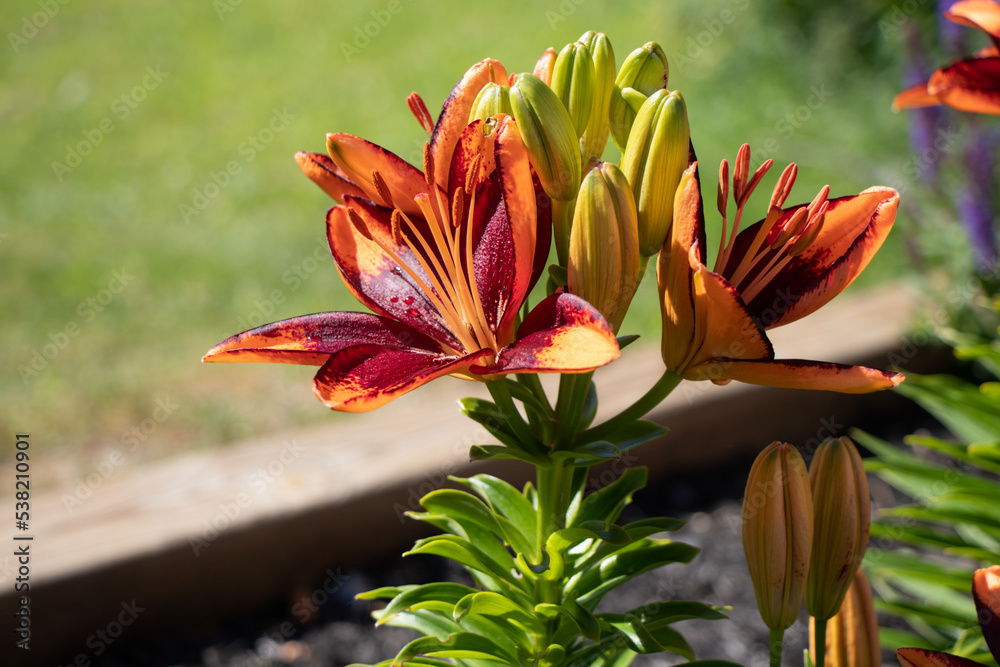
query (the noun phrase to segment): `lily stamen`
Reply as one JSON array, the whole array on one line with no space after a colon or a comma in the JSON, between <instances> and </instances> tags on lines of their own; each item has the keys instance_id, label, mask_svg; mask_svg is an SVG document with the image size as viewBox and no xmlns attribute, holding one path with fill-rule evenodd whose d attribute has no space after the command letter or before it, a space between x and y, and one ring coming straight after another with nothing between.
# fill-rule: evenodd
<instances>
[{"instance_id":1,"label":"lily stamen","mask_svg":"<svg viewBox=\"0 0 1000 667\"><path fill-rule=\"evenodd\" d=\"M434 123L431 115L420 95L413 91L407 98L407 103L410 110L418 121L423 129L430 135L433 133Z\"/></svg>"}]
</instances>

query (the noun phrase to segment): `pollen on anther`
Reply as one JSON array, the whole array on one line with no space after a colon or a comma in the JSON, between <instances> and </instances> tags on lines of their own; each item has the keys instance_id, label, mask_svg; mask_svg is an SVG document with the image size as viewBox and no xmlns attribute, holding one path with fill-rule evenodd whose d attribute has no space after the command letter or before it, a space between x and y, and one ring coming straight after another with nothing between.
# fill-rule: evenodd
<instances>
[{"instance_id":1,"label":"pollen on anther","mask_svg":"<svg viewBox=\"0 0 1000 667\"><path fill-rule=\"evenodd\" d=\"M452 224L456 227L460 225L464 214L464 203L463 192L460 190L456 190L453 195L451 210L451 216Z\"/></svg>"},{"instance_id":2,"label":"pollen on anther","mask_svg":"<svg viewBox=\"0 0 1000 667\"><path fill-rule=\"evenodd\" d=\"M477 153L474 157L471 164L466 173L464 188L467 195L472 195L478 179L482 158L481 154Z\"/></svg>"},{"instance_id":3,"label":"pollen on anther","mask_svg":"<svg viewBox=\"0 0 1000 667\"><path fill-rule=\"evenodd\" d=\"M350 221L361 235L371 241L373 238L364 220L356 210L352 208L348 208L347 211L348 217Z\"/></svg>"},{"instance_id":4,"label":"pollen on anther","mask_svg":"<svg viewBox=\"0 0 1000 667\"><path fill-rule=\"evenodd\" d=\"M394 205L390 190L387 184L381 175L377 170L371 170L371 178L377 194L381 201L382 205L388 208L394 208Z\"/></svg>"},{"instance_id":5,"label":"pollen on anther","mask_svg":"<svg viewBox=\"0 0 1000 667\"><path fill-rule=\"evenodd\" d=\"M391 232L393 240L399 246L403 245L402 224L402 215L398 209L393 209L390 219Z\"/></svg>"}]
</instances>

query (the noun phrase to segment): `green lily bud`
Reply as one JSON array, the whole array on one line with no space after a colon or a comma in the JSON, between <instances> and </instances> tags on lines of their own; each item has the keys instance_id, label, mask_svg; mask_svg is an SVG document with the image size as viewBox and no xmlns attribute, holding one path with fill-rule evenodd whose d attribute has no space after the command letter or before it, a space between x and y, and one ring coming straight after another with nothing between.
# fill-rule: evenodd
<instances>
[{"instance_id":1,"label":"green lily bud","mask_svg":"<svg viewBox=\"0 0 1000 667\"><path fill-rule=\"evenodd\" d=\"M624 152L632 124L636 116L635 112L623 98L621 91L626 88L631 88L643 95L648 96L661 89L665 89L668 81L669 68L666 56L661 47L654 42L650 42L634 51L625 59L614 83L614 89L611 96L609 113L611 135L618 147Z\"/></svg>"},{"instance_id":2,"label":"green lily bud","mask_svg":"<svg viewBox=\"0 0 1000 667\"><path fill-rule=\"evenodd\" d=\"M604 33L588 31L578 41L588 48L594 67L594 93L591 113L586 128L581 135L581 146L582 156L585 161L593 157L599 159L603 154L610 130L609 111L614 88L615 74L615 57L610 41Z\"/></svg>"},{"instance_id":3,"label":"green lily bud","mask_svg":"<svg viewBox=\"0 0 1000 667\"><path fill-rule=\"evenodd\" d=\"M501 113L512 115L511 107L509 99L509 87L496 83L489 83L480 90L470 109L469 123L479 120L485 120Z\"/></svg>"},{"instance_id":4,"label":"green lily bud","mask_svg":"<svg viewBox=\"0 0 1000 667\"><path fill-rule=\"evenodd\" d=\"M565 46L557 56L554 67L550 86L566 107L572 120L577 136L582 135L586 128L591 114L594 95L594 67L589 50L582 43L572 43Z\"/></svg>"},{"instance_id":5,"label":"green lily bud","mask_svg":"<svg viewBox=\"0 0 1000 667\"><path fill-rule=\"evenodd\" d=\"M575 197L580 183L581 164L578 140L572 121L564 105L549 86L533 74L519 74L514 76L509 93L509 99L513 115L533 166L546 193L555 200L570 200Z\"/></svg>"},{"instance_id":6,"label":"green lily bud","mask_svg":"<svg viewBox=\"0 0 1000 667\"><path fill-rule=\"evenodd\" d=\"M660 90L649 96L637 115L620 165L633 188L639 214L640 252L647 258L658 252L669 233L673 219L674 197L682 175L688 164L690 133L684 100L677 91Z\"/></svg>"},{"instance_id":7,"label":"green lily bud","mask_svg":"<svg viewBox=\"0 0 1000 667\"><path fill-rule=\"evenodd\" d=\"M816 617L817 622L829 619L837 613L863 557L868 542L870 527L870 503L867 481L860 456L850 438L842 437L824 441L817 450L811 465L810 475L814 504L814 522L813 559L806 588L806 606L810 615Z\"/></svg>"},{"instance_id":8,"label":"green lily bud","mask_svg":"<svg viewBox=\"0 0 1000 667\"><path fill-rule=\"evenodd\" d=\"M619 168L612 163L598 163L586 173L580 188L573 217L569 245L568 287L571 292L583 298L599 310L616 333L619 328L637 287L640 264L637 215L631 187Z\"/></svg>"},{"instance_id":9,"label":"green lily bud","mask_svg":"<svg viewBox=\"0 0 1000 667\"><path fill-rule=\"evenodd\" d=\"M763 450L756 459L749 474L742 508L743 546L761 618L770 629L781 632L795 622L800 608L805 588L813 539L813 509L808 475L804 461L796 449L790 444L775 442Z\"/></svg>"}]
</instances>

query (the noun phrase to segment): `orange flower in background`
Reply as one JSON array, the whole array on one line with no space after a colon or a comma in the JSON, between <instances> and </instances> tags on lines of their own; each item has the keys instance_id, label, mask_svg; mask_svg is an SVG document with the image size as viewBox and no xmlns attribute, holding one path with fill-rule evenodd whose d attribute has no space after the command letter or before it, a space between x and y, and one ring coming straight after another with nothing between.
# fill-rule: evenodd
<instances>
[{"instance_id":1,"label":"orange flower in background","mask_svg":"<svg viewBox=\"0 0 1000 667\"><path fill-rule=\"evenodd\" d=\"M352 312L319 313L273 323L233 336L210 350L203 361L224 362L249 361L319 365L313 392L331 408L351 412L370 411L439 376L455 373L469 378L519 372L586 372L618 358L619 350L610 328L598 311L574 294L557 294L542 301L518 324L518 313L545 265L551 238L547 202L533 176L524 144L513 119L504 115L468 124L470 108L480 89L489 82L508 79L501 63L489 59L472 67L452 91L435 125L419 96L411 95L409 105L431 137L425 147L423 172L376 145L348 134L328 134L329 157L303 153L295 156L304 172L339 202L327 215L327 233L333 256L348 289L375 314Z\"/></svg>"},{"instance_id":2,"label":"orange flower in background","mask_svg":"<svg viewBox=\"0 0 1000 667\"><path fill-rule=\"evenodd\" d=\"M974 574L972 592L981 629L988 648L994 659L1000 661L1000 565L994 565L990 567L977 570ZM942 652L916 648L902 648L897 651L897 659L902 667L984 667L981 663L962 657Z\"/></svg>"},{"instance_id":3,"label":"orange flower in background","mask_svg":"<svg viewBox=\"0 0 1000 667\"><path fill-rule=\"evenodd\" d=\"M728 236L726 215L730 188L727 161L721 163L717 205L724 221L719 253L713 269L706 267L705 223L696 160L685 171L677 191L672 230L659 255L657 273L663 319L662 356L667 368L691 380L710 380L722 384L732 380L788 388L824 389L848 393L865 393L898 385L903 375L864 367L812 361L777 359L764 331L806 316L831 300L856 278L882 244L892 226L898 203L898 192L888 187L873 187L857 195L828 200L828 186L809 204L783 208L798 171L794 163L784 170L775 188L765 219L740 231L745 204L771 165L770 159L751 176L749 171L750 151L746 144L740 150L734 171L733 192L737 207Z\"/></svg>"},{"instance_id":4,"label":"orange flower in background","mask_svg":"<svg viewBox=\"0 0 1000 667\"><path fill-rule=\"evenodd\" d=\"M1000 114L1000 5L990 0L963 0L952 5L943 15L953 22L978 29L988 34L993 44L970 57L935 71L928 82L914 86L898 94L893 102L894 110L943 104L964 111L992 114Z\"/></svg>"}]
</instances>

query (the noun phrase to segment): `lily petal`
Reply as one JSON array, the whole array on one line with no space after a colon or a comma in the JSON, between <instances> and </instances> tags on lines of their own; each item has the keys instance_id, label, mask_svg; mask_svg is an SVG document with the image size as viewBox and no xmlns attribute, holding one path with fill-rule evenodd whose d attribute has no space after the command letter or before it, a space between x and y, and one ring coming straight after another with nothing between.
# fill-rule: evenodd
<instances>
[{"instance_id":1,"label":"lily petal","mask_svg":"<svg viewBox=\"0 0 1000 667\"><path fill-rule=\"evenodd\" d=\"M351 182L343 171L338 168L331 158L325 155L299 151L295 156L296 161L302 171L325 192L339 203L343 202L344 195L361 196L366 196L363 191Z\"/></svg>"},{"instance_id":2,"label":"lily petal","mask_svg":"<svg viewBox=\"0 0 1000 667\"><path fill-rule=\"evenodd\" d=\"M702 266L692 267L695 305L696 310L694 339L697 350L689 361L681 367L698 365L712 358L773 359L774 353L762 327L751 317L737 291L724 278Z\"/></svg>"},{"instance_id":3,"label":"lily petal","mask_svg":"<svg viewBox=\"0 0 1000 667\"><path fill-rule=\"evenodd\" d=\"M916 648L901 648L896 652L897 659L902 667L983 667L981 664L966 658L931 650Z\"/></svg>"},{"instance_id":4,"label":"lily petal","mask_svg":"<svg viewBox=\"0 0 1000 667\"><path fill-rule=\"evenodd\" d=\"M570 373L590 371L618 359L620 352L616 340L609 325L595 308L581 298L568 293L559 293L551 296L539 303L525 318L518 330L518 340L501 350L494 365L484 368L474 366L471 370L474 374L550 372Z\"/></svg>"},{"instance_id":5,"label":"lily petal","mask_svg":"<svg viewBox=\"0 0 1000 667\"><path fill-rule=\"evenodd\" d=\"M747 304L749 311L768 329L795 321L813 312L830 301L854 281L882 245L893 225L900 197L895 190L885 187L872 187L855 196L843 197L831 200L821 232L814 242L804 251L796 257ZM799 206L785 210L790 216ZM746 232L756 231L756 224Z\"/></svg>"},{"instance_id":6,"label":"lily petal","mask_svg":"<svg viewBox=\"0 0 1000 667\"><path fill-rule=\"evenodd\" d=\"M469 116L476 97L484 86L492 82L506 84L508 75L502 64L495 59L485 59L471 67L454 87L446 101L432 133L431 148L434 160L434 181L447 192L452 154L462 133L469 123Z\"/></svg>"},{"instance_id":7,"label":"lily petal","mask_svg":"<svg viewBox=\"0 0 1000 667\"><path fill-rule=\"evenodd\" d=\"M704 217L696 162L683 173L675 198L674 221L667 242L658 254L657 265L657 278L664 332L661 342L661 353L667 368L679 369L693 348L695 332L694 315L695 310L692 269L703 265L703 245L696 242L704 227Z\"/></svg>"},{"instance_id":8,"label":"lily petal","mask_svg":"<svg viewBox=\"0 0 1000 667\"><path fill-rule=\"evenodd\" d=\"M426 191L426 184L421 171L393 153L375 144L350 134L338 133L327 135L327 146L330 157L342 173L363 192L366 198L381 203L377 190L372 179L372 171L378 171L387 185L395 206L410 215L421 215L421 211L414 201L416 195Z\"/></svg>"},{"instance_id":9,"label":"lily petal","mask_svg":"<svg viewBox=\"0 0 1000 667\"><path fill-rule=\"evenodd\" d=\"M392 237L389 211L366 200L347 197L348 205L335 207L329 211L327 218L327 232L329 244L343 281L355 297L373 311L405 323L426 335L457 349L461 346L430 297L409 273L400 269L399 265L380 247L366 238L349 219L348 208L353 209L364 221L370 234L392 250L404 263L408 269L436 295L412 248L395 244Z\"/></svg>"},{"instance_id":10,"label":"lily petal","mask_svg":"<svg viewBox=\"0 0 1000 667\"><path fill-rule=\"evenodd\" d=\"M366 313L350 312L328 312L297 317L265 325L233 336L212 348L202 359L206 362L255 362L282 363L323 366L331 354L353 346L373 344L388 349L405 349L418 348L432 354L443 354L444 350L440 344L410 327L390 319Z\"/></svg>"},{"instance_id":11,"label":"lily petal","mask_svg":"<svg viewBox=\"0 0 1000 667\"><path fill-rule=\"evenodd\" d=\"M403 394L446 374L466 370L491 351L482 350L470 355L459 357L436 354L416 349L391 349L371 344L350 347L331 355L315 377L313 388L316 395L331 409L347 412L366 412L382 406Z\"/></svg>"},{"instance_id":12,"label":"lily petal","mask_svg":"<svg viewBox=\"0 0 1000 667\"><path fill-rule=\"evenodd\" d=\"M943 104L965 111L992 114L1000 114L1000 56L962 60L942 69L935 71L928 83L928 94L936 96Z\"/></svg>"},{"instance_id":13,"label":"lily petal","mask_svg":"<svg viewBox=\"0 0 1000 667\"><path fill-rule=\"evenodd\" d=\"M927 83L925 82L913 86L897 94L893 100L892 105L892 109L897 112L905 109L941 105L941 100L935 95L931 95L927 90Z\"/></svg>"},{"instance_id":14,"label":"lily petal","mask_svg":"<svg viewBox=\"0 0 1000 667\"><path fill-rule=\"evenodd\" d=\"M795 389L815 389L855 394L872 392L898 386L904 379L903 374L864 367L832 363L800 360L753 360L721 359L705 363L684 373L686 378L704 380L733 380L753 384Z\"/></svg>"},{"instance_id":15,"label":"lily petal","mask_svg":"<svg viewBox=\"0 0 1000 667\"><path fill-rule=\"evenodd\" d=\"M996 41L1000 36L1000 6L991 0L961 0L952 5L943 13L944 17L958 24L975 28L987 33Z\"/></svg>"},{"instance_id":16,"label":"lily petal","mask_svg":"<svg viewBox=\"0 0 1000 667\"><path fill-rule=\"evenodd\" d=\"M977 613L985 640L991 652L995 658L1000 658L1000 566L995 565L990 567L977 570L974 575L973 584L973 592Z\"/></svg>"}]
</instances>

